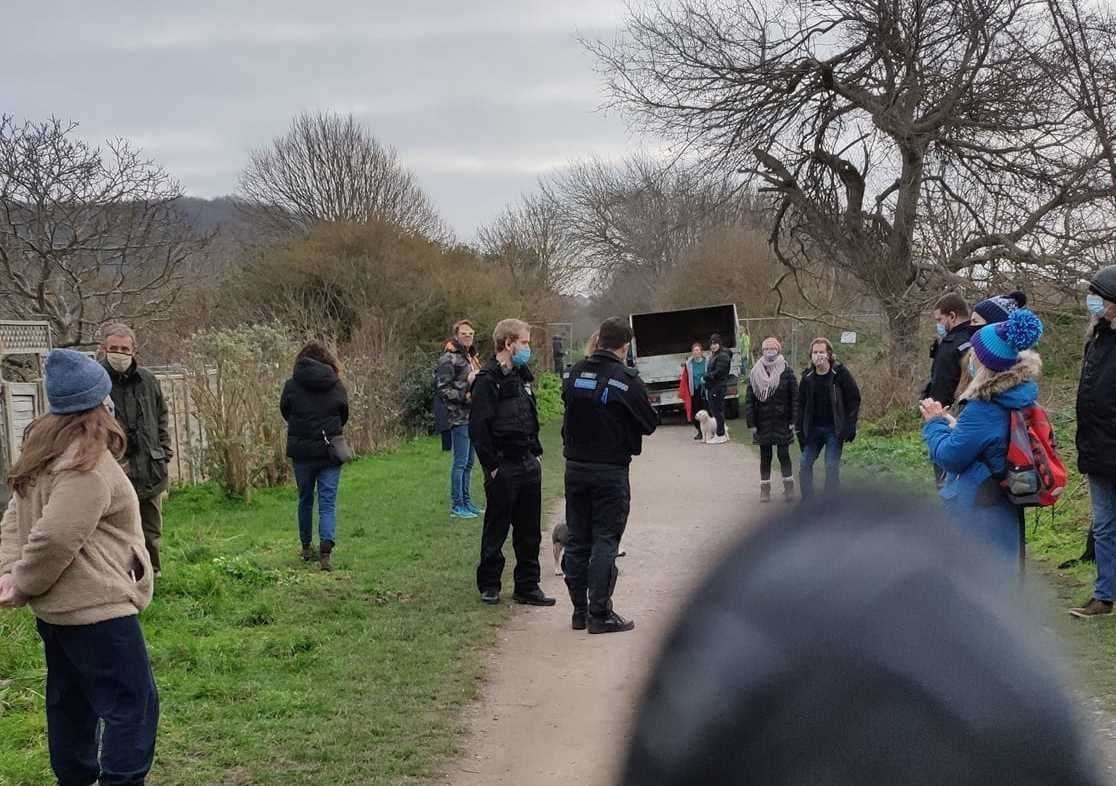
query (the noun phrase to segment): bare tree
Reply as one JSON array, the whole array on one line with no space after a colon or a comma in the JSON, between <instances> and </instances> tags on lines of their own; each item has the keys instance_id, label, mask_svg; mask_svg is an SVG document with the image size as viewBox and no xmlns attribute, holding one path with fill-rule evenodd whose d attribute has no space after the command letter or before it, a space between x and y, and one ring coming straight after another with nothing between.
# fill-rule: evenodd
<instances>
[{"instance_id":1,"label":"bare tree","mask_svg":"<svg viewBox=\"0 0 1116 786\"><path fill-rule=\"evenodd\" d=\"M978 277L995 266L1028 278L1033 272L1082 269L1110 251L1116 227L1109 153L1094 116L1082 104L1078 80L1101 80L1108 95L1116 71L1108 20L1097 14L1067 15L1060 0L683 0L632 10L625 37L613 45L593 43L618 104L659 131L700 152L711 169L743 173L771 197L771 246L793 280L807 265L826 263L852 275L880 302L890 321L892 373L912 377L920 306L941 287ZM1084 61L1065 41L1087 42L1092 61L1083 77L1074 68ZM1059 37L1052 13L1065 30Z\"/></svg>"},{"instance_id":2,"label":"bare tree","mask_svg":"<svg viewBox=\"0 0 1116 786\"><path fill-rule=\"evenodd\" d=\"M679 164L669 165L639 154L616 165L597 160L576 164L544 184L544 196L561 206L563 232L586 266L603 285L622 275L626 290L638 303L654 303L654 293L686 252L696 246L710 230L747 220L751 202L729 178L704 175Z\"/></svg>"},{"instance_id":3,"label":"bare tree","mask_svg":"<svg viewBox=\"0 0 1116 786\"><path fill-rule=\"evenodd\" d=\"M307 229L318 223L384 221L437 240L447 239L450 233L413 175L399 161L395 150L380 143L367 129L350 115L301 113L293 121L287 135L274 139L270 146L254 151L240 178L240 192L246 206L278 230Z\"/></svg>"},{"instance_id":4,"label":"bare tree","mask_svg":"<svg viewBox=\"0 0 1116 786\"><path fill-rule=\"evenodd\" d=\"M56 346L92 345L99 327L107 321L140 322L165 318L182 285L181 267L191 256L202 252L210 238L194 234L175 205L182 191L172 178L123 140L108 141L105 151L74 137L75 124L55 119L18 125L10 115L0 119L0 310L9 318L50 320Z\"/></svg>"},{"instance_id":5,"label":"bare tree","mask_svg":"<svg viewBox=\"0 0 1116 786\"><path fill-rule=\"evenodd\" d=\"M519 291L541 290L557 294L567 292L581 282L583 275L583 266L571 239L564 229L564 215L562 206L551 194L535 193L524 197L519 204L509 207L494 221L478 230L479 248L485 257L506 267Z\"/></svg>"}]
</instances>

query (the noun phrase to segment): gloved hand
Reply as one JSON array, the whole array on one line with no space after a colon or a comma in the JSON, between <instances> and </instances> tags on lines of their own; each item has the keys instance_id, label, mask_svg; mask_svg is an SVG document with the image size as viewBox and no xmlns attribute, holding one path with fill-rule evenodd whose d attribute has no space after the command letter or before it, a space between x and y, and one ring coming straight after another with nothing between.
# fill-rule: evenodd
<instances>
[{"instance_id":1,"label":"gloved hand","mask_svg":"<svg viewBox=\"0 0 1116 786\"><path fill-rule=\"evenodd\" d=\"M856 438L857 432L855 428L853 428L848 430L847 435L847 442L850 443L854 442Z\"/></svg>"}]
</instances>

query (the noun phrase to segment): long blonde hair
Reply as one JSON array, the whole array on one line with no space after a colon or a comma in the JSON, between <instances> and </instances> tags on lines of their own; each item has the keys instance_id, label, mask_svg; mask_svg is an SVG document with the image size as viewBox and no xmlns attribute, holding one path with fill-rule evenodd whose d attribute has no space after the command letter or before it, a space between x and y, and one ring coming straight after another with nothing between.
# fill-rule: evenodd
<instances>
[{"instance_id":1,"label":"long blonde hair","mask_svg":"<svg viewBox=\"0 0 1116 786\"><path fill-rule=\"evenodd\" d=\"M118 461L124 456L127 442L125 434L114 416L103 406L80 413L61 415L48 414L35 419L26 429L20 457L9 472L8 483L16 494L24 497L37 480L56 461L75 446L71 467L79 471L91 471L107 449Z\"/></svg>"}]
</instances>

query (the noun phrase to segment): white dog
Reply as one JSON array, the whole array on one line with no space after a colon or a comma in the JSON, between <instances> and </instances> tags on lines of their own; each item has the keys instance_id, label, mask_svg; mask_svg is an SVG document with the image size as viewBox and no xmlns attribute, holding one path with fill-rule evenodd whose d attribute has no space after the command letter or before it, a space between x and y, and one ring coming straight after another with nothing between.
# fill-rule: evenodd
<instances>
[{"instance_id":1,"label":"white dog","mask_svg":"<svg viewBox=\"0 0 1116 786\"><path fill-rule=\"evenodd\" d=\"M728 430L726 425L724 436L718 437L716 433L717 427L716 419L711 416L706 410L700 410L696 413L695 418L700 425L702 436L702 441L706 444L722 444L728 441Z\"/></svg>"}]
</instances>

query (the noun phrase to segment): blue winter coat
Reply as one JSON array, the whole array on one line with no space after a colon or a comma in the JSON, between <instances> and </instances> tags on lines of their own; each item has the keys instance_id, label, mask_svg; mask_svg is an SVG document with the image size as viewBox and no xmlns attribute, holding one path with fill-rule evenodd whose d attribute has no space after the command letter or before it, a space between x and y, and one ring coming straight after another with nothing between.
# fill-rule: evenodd
<instances>
[{"instance_id":1,"label":"blue winter coat","mask_svg":"<svg viewBox=\"0 0 1116 786\"><path fill-rule=\"evenodd\" d=\"M931 462L947 471L946 482L940 493L949 516L964 531L976 539L992 546L1007 558L1017 560L1022 550L1019 509L1002 494L992 476L1004 472L1009 437L1010 411L1031 406L1037 401L1039 389L1034 379L1038 374L1038 362L1036 354L1033 360L1027 358L1011 370L997 376L973 399L967 402L955 426L951 429L944 417L928 421L923 428L923 437L928 447Z\"/></svg>"}]
</instances>

